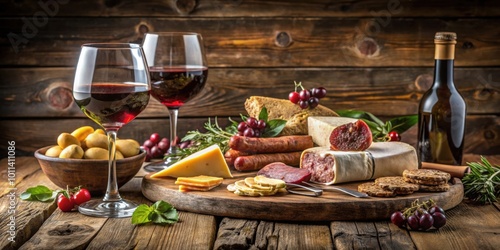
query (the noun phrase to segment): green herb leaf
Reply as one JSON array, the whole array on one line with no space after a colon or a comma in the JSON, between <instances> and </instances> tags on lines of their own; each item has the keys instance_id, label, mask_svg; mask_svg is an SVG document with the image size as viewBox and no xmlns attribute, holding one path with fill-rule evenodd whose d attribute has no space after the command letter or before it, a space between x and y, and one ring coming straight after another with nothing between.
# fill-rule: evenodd
<instances>
[{"instance_id":1,"label":"green herb leaf","mask_svg":"<svg viewBox=\"0 0 500 250\"><path fill-rule=\"evenodd\" d=\"M418 121L418 115L410 115L406 116L403 116L394 118L388 121L389 122L393 125L391 131L395 131L399 133L400 134L406 131L416 124Z\"/></svg>"},{"instance_id":2,"label":"green herb leaf","mask_svg":"<svg viewBox=\"0 0 500 250\"><path fill-rule=\"evenodd\" d=\"M470 173L466 174L462 179L462 182L464 186L464 195L474 202L481 204L490 204L499 200L500 196L500 166L496 165L494 166L483 156L481 156L481 162L477 162L467 163L470 168Z\"/></svg>"},{"instance_id":3,"label":"green herb leaf","mask_svg":"<svg viewBox=\"0 0 500 250\"><path fill-rule=\"evenodd\" d=\"M149 216L154 210L153 208L145 204L142 204L138 206L133 213L132 218L132 224L136 225L139 224L144 224L150 222L151 222Z\"/></svg>"},{"instance_id":4,"label":"green herb leaf","mask_svg":"<svg viewBox=\"0 0 500 250\"><path fill-rule=\"evenodd\" d=\"M262 137L274 137L280 134L286 124L286 120L276 119L275 119L267 122L267 126L262 135Z\"/></svg>"},{"instance_id":5,"label":"green herb leaf","mask_svg":"<svg viewBox=\"0 0 500 250\"><path fill-rule=\"evenodd\" d=\"M264 120L267 124L268 120L268 113L266 108L264 107L263 107L260 112L258 118L258 120Z\"/></svg>"},{"instance_id":6,"label":"green herb leaf","mask_svg":"<svg viewBox=\"0 0 500 250\"><path fill-rule=\"evenodd\" d=\"M141 224L151 223L160 224L172 224L178 221L179 216L177 211L172 205L167 202L161 200L154 203L153 205L149 206L145 204L142 204L137 207L132 216L132 224L136 225Z\"/></svg>"},{"instance_id":7,"label":"green herb leaf","mask_svg":"<svg viewBox=\"0 0 500 250\"><path fill-rule=\"evenodd\" d=\"M36 201L40 201L44 202L54 200L57 193L57 191L54 191L47 187L42 185L38 185L38 186L28 188L27 190L20 195L21 200Z\"/></svg>"}]
</instances>

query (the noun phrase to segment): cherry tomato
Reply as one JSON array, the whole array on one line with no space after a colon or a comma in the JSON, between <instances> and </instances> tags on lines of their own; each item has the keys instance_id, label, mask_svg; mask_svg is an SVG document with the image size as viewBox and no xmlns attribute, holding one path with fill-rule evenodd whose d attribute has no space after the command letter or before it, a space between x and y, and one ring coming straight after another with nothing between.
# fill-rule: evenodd
<instances>
[{"instance_id":1,"label":"cherry tomato","mask_svg":"<svg viewBox=\"0 0 500 250\"><path fill-rule=\"evenodd\" d=\"M399 141L401 140L401 136L395 131L391 131L388 135L390 139L389 141Z\"/></svg>"},{"instance_id":2,"label":"cherry tomato","mask_svg":"<svg viewBox=\"0 0 500 250\"><path fill-rule=\"evenodd\" d=\"M59 194L57 201L57 205L60 210L64 212L69 212L73 209L75 205L72 200L63 194L61 194L63 193Z\"/></svg>"},{"instance_id":3,"label":"cherry tomato","mask_svg":"<svg viewBox=\"0 0 500 250\"><path fill-rule=\"evenodd\" d=\"M81 189L72 195L71 198L72 202L76 205L79 205L90 200L91 198L90 192L86 189L85 188L81 188Z\"/></svg>"}]
</instances>

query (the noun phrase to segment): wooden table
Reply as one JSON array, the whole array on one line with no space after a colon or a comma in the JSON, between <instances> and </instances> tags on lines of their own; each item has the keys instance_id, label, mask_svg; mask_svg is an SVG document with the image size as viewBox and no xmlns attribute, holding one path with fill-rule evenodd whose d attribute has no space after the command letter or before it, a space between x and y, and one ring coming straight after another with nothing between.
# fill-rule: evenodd
<instances>
[{"instance_id":1,"label":"wooden table","mask_svg":"<svg viewBox=\"0 0 500 250\"><path fill-rule=\"evenodd\" d=\"M88 217L75 212L65 213L56 208L55 202L44 203L23 201L18 198L19 194L29 187L41 184L56 189L55 185L51 183L43 173L34 157L16 157L15 186L11 186L7 169L7 159L1 160L1 193L0 208L1 214L0 223L2 232L0 240L0 249L182 249L358 249L362 248L375 249L500 249L500 207L498 203L482 206L470 204L465 201L445 213L448 219L446 226L436 231L423 232L401 229L391 224L388 220L376 221L327 221L320 223L294 223L223 218L180 211L180 221L172 226L149 225L135 226L131 224L130 218L121 219ZM141 177L138 176L121 188L122 196L140 203L152 204L140 193ZM10 223L15 225L15 243L9 240ZM9 212L15 210L15 220L11 220ZM15 193L15 199L11 199L11 193Z\"/></svg>"}]
</instances>

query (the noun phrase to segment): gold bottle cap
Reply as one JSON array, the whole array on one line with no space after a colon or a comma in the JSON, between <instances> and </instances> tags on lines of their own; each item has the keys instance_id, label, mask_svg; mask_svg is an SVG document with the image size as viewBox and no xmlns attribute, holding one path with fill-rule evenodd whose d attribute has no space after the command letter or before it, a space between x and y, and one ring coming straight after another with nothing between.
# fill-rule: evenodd
<instances>
[{"instance_id":1,"label":"gold bottle cap","mask_svg":"<svg viewBox=\"0 0 500 250\"><path fill-rule=\"evenodd\" d=\"M445 41L452 41L457 40L457 36L456 33L452 32L437 32L435 35L434 39L436 40Z\"/></svg>"}]
</instances>

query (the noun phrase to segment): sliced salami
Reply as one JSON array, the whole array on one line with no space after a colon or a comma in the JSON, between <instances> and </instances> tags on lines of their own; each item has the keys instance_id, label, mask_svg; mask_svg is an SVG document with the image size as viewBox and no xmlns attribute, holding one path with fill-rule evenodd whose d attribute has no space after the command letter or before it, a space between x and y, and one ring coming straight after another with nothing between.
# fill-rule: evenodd
<instances>
[{"instance_id":1,"label":"sliced salami","mask_svg":"<svg viewBox=\"0 0 500 250\"><path fill-rule=\"evenodd\" d=\"M362 120L358 120L355 122L349 123L336 127L332 132L330 136L330 142L332 150L343 151L363 151L367 149L372 143L372 134L370 129L366 123Z\"/></svg>"},{"instance_id":2,"label":"sliced salami","mask_svg":"<svg viewBox=\"0 0 500 250\"><path fill-rule=\"evenodd\" d=\"M257 175L263 175L269 178L279 179L284 181L287 183L301 184L304 181L309 181L311 177L311 172L307 169L292 167L280 162L275 162L265 166L265 167L258 171Z\"/></svg>"}]
</instances>

